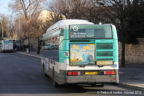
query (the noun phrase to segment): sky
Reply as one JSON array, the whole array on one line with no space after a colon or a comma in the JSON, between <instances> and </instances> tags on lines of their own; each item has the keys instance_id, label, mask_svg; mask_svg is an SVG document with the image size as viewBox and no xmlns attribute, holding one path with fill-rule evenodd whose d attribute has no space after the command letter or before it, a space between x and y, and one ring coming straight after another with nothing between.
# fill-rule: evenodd
<instances>
[{"instance_id":1,"label":"sky","mask_svg":"<svg viewBox=\"0 0 144 96\"><path fill-rule=\"evenodd\" d=\"M8 7L8 5L11 0L0 0L0 14L10 15L11 13L11 11Z\"/></svg>"},{"instance_id":2,"label":"sky","mask_svg":"<svg viewBox=\"0 0 144 96\"><path fill-rule=\"evenodd\" d=\"M8 15L12 14L12 12L9 8L8 6L9 4L12 0L0 0L0 14ZM46 0L50 2L52 0Z\"/></svg>"}]
</instances>

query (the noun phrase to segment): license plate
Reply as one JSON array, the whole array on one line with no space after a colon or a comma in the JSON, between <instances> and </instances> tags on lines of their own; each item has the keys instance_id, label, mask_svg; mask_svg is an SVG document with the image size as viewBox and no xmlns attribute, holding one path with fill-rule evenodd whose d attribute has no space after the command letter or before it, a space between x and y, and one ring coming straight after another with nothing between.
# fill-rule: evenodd
<instances>
[{"instance_id":1,"label":"license plate","mask_svg":"<svg viewBox=\"0 0 144 96\"><path fill-rule=\"evenodd\" d=\"M96 64L99 65L113 65L113 61L97 61Z\"/></svg>"},{"instance_id":2,"label":"license plate","mask_svg":"<svg viewBox=\"0 0 144 96\"><path fill-rule=\"evenodd\" d=\"M97 72L85 72L85 75L97 75L99 73Z\"/></svg>"}]
</instances>

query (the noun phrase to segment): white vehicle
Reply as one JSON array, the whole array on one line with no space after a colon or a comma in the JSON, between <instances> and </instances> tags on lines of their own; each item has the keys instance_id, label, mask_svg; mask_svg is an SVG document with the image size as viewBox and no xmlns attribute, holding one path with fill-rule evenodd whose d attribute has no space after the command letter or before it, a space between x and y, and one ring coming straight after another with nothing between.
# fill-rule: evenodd
<instances>
[{"instance_id":1,"label":"white vehicle","mask_svg":"<svg viewBox=\"0 0 144 96\"><path fill-rule=\"evenodd\" d=\"M43 36L42 40L43 40L41 56L42 56L41 61L43 73L53 79L53 85L55 86L65 84L82 84L80 83L90 84L94 85L99 84L103 85L105 83L117 83L119 82L118 69L119 65L118 64L118 45L117 32L115 26L111 24L94 24L85 20L77 20L73 19L75 20L62 20L51 26Z\"/></svg>"},{"instance_id":2,"label":"white vehicle","mask_svg":"<svg viewBox=\"0 0 144 96\"><path fill-rule=\"evenodd\" d=\"M14 51L13 42L13 40L4 40L0 41L1 42L0 46L0 50L1 52L8 51Z\"/></svg>"}]
</instances>

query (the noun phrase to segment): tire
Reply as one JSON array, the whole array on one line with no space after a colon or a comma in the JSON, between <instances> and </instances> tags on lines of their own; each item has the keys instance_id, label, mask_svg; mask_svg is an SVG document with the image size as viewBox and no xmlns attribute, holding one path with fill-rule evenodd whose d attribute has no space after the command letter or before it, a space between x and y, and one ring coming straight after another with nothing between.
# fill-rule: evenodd
<instances>
[{"instance_id":1,"label":"tire","mask_svg":"<svg viewBox=\"0 0 144 96\"><path fill-rule=\"evenodd\" d=\"M43 63L42 65L42 69L45 74L45 67Z\"/></svg>"},{"instance_id":2,"label":"tire","mask_svg":"<svg viewBox=\"0 0 144 96\"><path fill-rule=\"evenodd\" d=\"M53 69L53 74L52 83L55 88L58 88L59 86L56 81L55 79L55 75L54 68Z\"/></svg>"},{"instance_id":3,"label":"tire","mask_svg":"<svg viewBox=\"0 0 144 96\"><path fill-rule=\"evenodd\" d=\"M43 73L45 77L48 77L47 73L46 75L44 64L42 66Z\"/></svg>"}]
</instances>

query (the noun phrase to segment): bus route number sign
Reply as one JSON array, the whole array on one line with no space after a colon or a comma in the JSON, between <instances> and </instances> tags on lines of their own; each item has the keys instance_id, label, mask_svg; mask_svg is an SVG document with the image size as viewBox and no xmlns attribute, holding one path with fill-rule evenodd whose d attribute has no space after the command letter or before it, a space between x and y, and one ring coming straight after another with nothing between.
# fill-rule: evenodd
<instances>
[{"instance_id":1,"label":"bus route number sign","mask_svg":"<svg viewBox=\"0 0 144 96\"><path fill-rule=\"evenodd\" d=\"M74 26L73 28L72 26L71 38L82 38L86 37L86 33L82 32L80 32L78 26Z\"/></svg>"}]
</instances>

